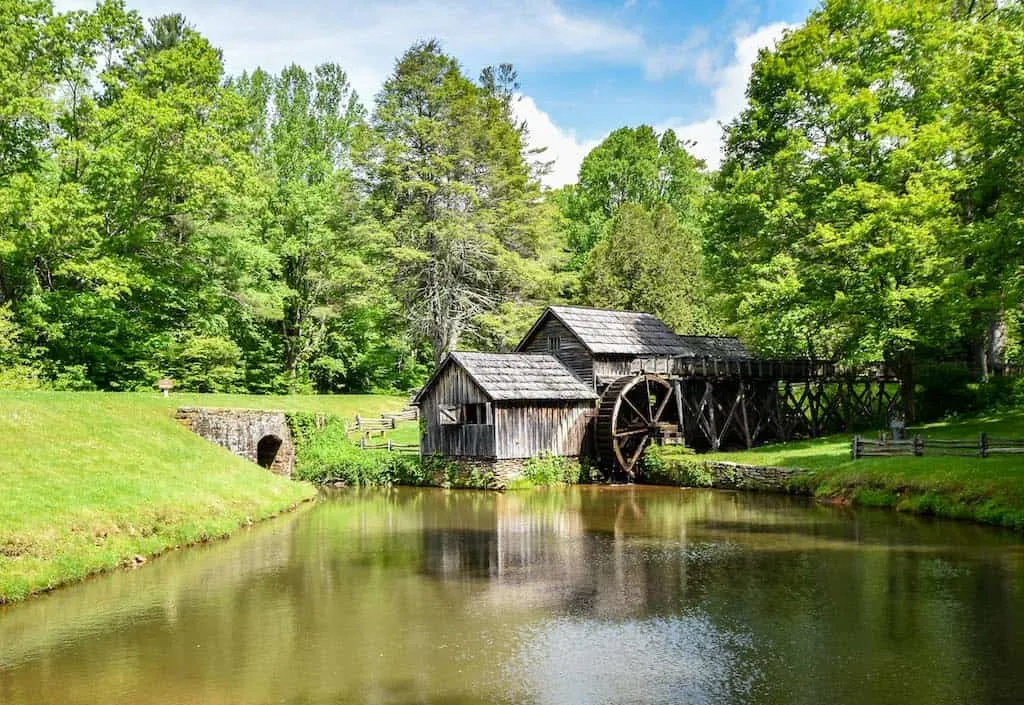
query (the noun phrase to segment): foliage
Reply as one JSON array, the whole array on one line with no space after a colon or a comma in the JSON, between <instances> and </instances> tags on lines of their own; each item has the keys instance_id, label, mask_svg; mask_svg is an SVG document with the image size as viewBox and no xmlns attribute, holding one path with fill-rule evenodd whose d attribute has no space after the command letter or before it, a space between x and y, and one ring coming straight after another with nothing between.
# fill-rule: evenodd
<instances>
[{"instance_id":1,"label":"foliage","mask_svg":"<svg viewBox=\"0 0 1024 705\"><path fill-rule=\"evenodd\" d=\"M321 416L318 420L315 415L291 413L288 418L296 443L296 457L295 478L321 484L340 482L352 486L430 485L431 477L428 466L420 463L418 456L381 450L364 450L349 439L344 421L336 416Z\"/></svg>"},{"instance_id":2,"label":"foliage","mask_svg":"<svg viewBox=\"0 0 1024 705\"><path fill-rule=\"evenodd\" d=\"M700 230L685 230L669 206L662 204L649 211L628 202L622 205L609 222L606 235L593 248L581 275L585 299L591 305L649 312L657 316L672 328L694 335L713 333L709 313L703 303L707 293L701 270Z\"/></svg>"},{"instance_id":3,"label":"foliage","mask_svg":"<svg viewBox=\"0 0 1024 705\"><path fill-rule=\"evenodd\" d=\"M478 316L491 312L502 302L519 299L517 276L524 268L520 263L536 255L540 223L539 188L528 160L524 126L514 120L512 103L518 80L511 65L485 69L478 83L465 77L456 59L444 53L435 41L414 44L396 63L395 69L378 94L363 157L374 216L393 243L389 253L395 262L395 286L402 296L412 329L431 344L435 362L456 346Z\"/></svg>"},{"instance_id":4,"label":"foliage","mask_svg":"<svg viewBox=\"0 0 1024 705\"><path fill-rule=\"evenodd\" d=\"M622 204L633 204L649 211L665 205L676 214L684 228L697 221L706 189L702 163L687 152L686 145L669 129L659 136L651 127L644 125L634 128L625 127L613 132L587 155L581 165L578 184L568 188L563 198L563 207L568 233L568 244L576 256L577 266L582 265L586 256L606 234L606 227Z\"/></svg>"},{"instance_id":5,"label":"foliage","mask_svg":"<svg viewBox=\"0 0 1024 705\"><path fill-rule=\"evenodd\" d=\"M893 3L882 0L837 0L826 2L800 27L757 59L748 90L751 105L728 127L726 155L709 212L705 266L726 316L763 353L863 361L884 360L904 364L948 350L983 347L983 338L998 310L1019 307L1007 267L982 264L994 257L1014 263L1013 227L1003 218L1016 197L1013 177L994 190L990 165L1019 157L1019 125L999 118L1014 100L1006 82L1012 73L1019 80L1022 28L1020 6L933 0Z\"/></svg>"},{"instance_id":6,"label":"foliage","mask_svg":"<svg viewBox=\"0 0 1024 705\"><path fill-rule=\"evenodd\" d=\"M671 447L652 445L645 450L641 458L641 475L645 483L686 487L712 487L713 481L712 474L700 460L694 455L693 451L676 446Z\"/></svg>"},{"instance_id":7,"label":"foliage","mask_svg":"<svg viewBox=\"0 0 1024 705\"><path fill-rule=\"evenodd\" d=\"M528 459L524 463L522 477L515 479L508 484L508 489L515 490L549 486L578 484L583 478L583 468L576 459L553 455L545 453Z\"/></svg>"}]
</instances>

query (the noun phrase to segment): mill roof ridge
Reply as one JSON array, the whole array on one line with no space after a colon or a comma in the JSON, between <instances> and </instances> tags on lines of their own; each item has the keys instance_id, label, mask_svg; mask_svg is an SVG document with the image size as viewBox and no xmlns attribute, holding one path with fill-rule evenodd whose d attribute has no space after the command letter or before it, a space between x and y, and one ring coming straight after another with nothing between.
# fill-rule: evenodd
<instances>
[{"instance_id":1,"label":"mill roof ridge","mask_svg":"<svg viewBox=\"0 0 1024 705\"><path fill-rule=\"evenodd\" d=\"M733 359L748 357L748 353L738 339L730 337L678 335L657 317L649 313L586 307L556 305L548 307L516 349L520 351L549 314L554 316L568 328L592 354L625 355L659 355L681 357L707 357Z\"/></svg>"}]
</instances>

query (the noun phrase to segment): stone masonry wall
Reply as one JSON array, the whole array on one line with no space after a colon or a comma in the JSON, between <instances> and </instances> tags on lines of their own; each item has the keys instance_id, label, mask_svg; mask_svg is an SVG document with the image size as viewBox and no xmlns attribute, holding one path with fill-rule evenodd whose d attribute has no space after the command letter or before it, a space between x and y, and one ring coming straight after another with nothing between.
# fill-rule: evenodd
<instances>
[{"instance_id":1,"label":"stone masonry wall","mask_svg":"<svg viewBox=\"0 0 1024 705\"><path fill-rule=\"evenodd\" d=\"M757 466L718 461L704 462L704 467L710 472L712 479L712 487L722 489L730 489L751 490L775 492L786 492L788 488L788 482L802 471L790 468L763 466Z\"/></svg>"},{"instance_id":2,"label":"stone masonry wall","mask_svg":"<svg viewBox=\"0 0 1024 705\"><path fill-rule=\"evenodd\" d=\"M285 412L233 409L197 408L179 408L175 418L195 433L253 462L258 462L258 448L261 440L268 437L275 437L282 442L270 467L273 472L290 477L294 467L295 449Z\"/></svg>"},{"instance_id":3,"label":"stone masonry wall","mask_svg":"<svg viewBox=\"0 0 1024 705\"><path fill-rule=\"evenodd\" d=\"M482 477L489 473L494 477L494 489L504 489L512 481L523 477L528 459L498 459L471 457L452 457L445 460L455 464L461 482L468 483L475 473L476 477ZM572 457L563 458L578 475L579 469L579 459ZM440 484L439 480L436 484Z\"/></svg>"}]
</instances>

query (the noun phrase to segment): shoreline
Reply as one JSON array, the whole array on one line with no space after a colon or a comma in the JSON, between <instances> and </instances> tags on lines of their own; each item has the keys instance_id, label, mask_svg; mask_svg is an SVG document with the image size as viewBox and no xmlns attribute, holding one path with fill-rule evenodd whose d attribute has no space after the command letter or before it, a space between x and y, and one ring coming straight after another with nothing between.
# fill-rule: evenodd
<instances>
[{"instance_id":1,"label":"shoreline","mask_svg":"<svg viewBox=\"0 0 1024 705\"><path fill-rule=\"evenodd\" d=\"M822 504L883 508L936 518L962 520L1024 532L1024 501L1015 494L1012 488L983 483L971 485L956 479L945 482L931 478L923 482L907 477L894 476L872 477L866 474L846 473L841 469L827 470L733 462L692 456L662 459L663 466L646 483L678 487L732 490L807 496Z\"/></svg>"},{"instance_id":2,"label":"shoreline","mask_svg":"<svg viewBox=\"0 0 1024 705\"><path fill-rule=\"evenodd\" d=\"M140 553L133 556L128 556L113 566L103 566L85 573L69 576L63 580L20 596L10 597L0 594L0 616L8 608L36 599L65 588L118 572L138 569L153 561L171 553L230 539L242 531L254 528L286 514L293 514L315 503L320 490L311 484L315 492L306 498L260 517L252 518L224 532L201 537L189 542L166 546L144 555Z\"/></svg>"}]
</instances>

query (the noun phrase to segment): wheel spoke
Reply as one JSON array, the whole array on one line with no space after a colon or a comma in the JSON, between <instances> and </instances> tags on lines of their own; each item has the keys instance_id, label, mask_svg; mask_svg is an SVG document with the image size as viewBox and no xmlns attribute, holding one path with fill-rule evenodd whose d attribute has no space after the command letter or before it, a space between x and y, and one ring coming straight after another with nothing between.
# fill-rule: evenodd
<instances>
[{"instance_id":1,"label":"wheel spoke","mask_svg":"<svg viewBox=\"0 0 1024 705\"><path fill-rule=\"evenodd\" d=\"M645 419L653 423L654 417L653 409L651 403L651 394L649 378L646 375L644 379L645 383L646 395L646 399L648 411L648 415Z\"/></svg>"},{"instance_id":2,"label":"wheel spoke","mask_svg":"<svg viewBox=\"0 0 1024 705\"><path fill-rule=\"evenodd\" d=\"M648 428L645 427L641 428L633 429L622 431L617 432L613 435L618 438L622 438L644 433L648 432Z\"/></svg>"},{"instance_id":3,"label":"wheel spoke","mask_svg":"<svg viewBox=\"0 0 1024 705\"><path fill-rule=\"evenodd\" d=\"M654 424L660 421L662 415L668 403L672 396L673 392L671 388L670 388L665 398L661 401L655 414L653 420Z\"/></svg>"},{"instance_id":4,"label":"wheel spoke","mask_svg":"<svg viewBox=\"0 0 1024 705\"><path fill-rule=\"evenodd\" d=\"M630 458L626 470L631 476L633 473L633 468L647 444L648 439L645 435L642 439L636 450Z\"/></svg>"},{"instance_id":5,"label":"wheel spoke","mask_svg":"<svg viewBox=\"0 0 1024 705\"><path fill-rule=\"evenodd\" d=\"M632 402L628 397L628 395L623 395L622 398L628 405L637 415L641 419L646 421L644 415Z\"/></svg>"}]
</instances>

